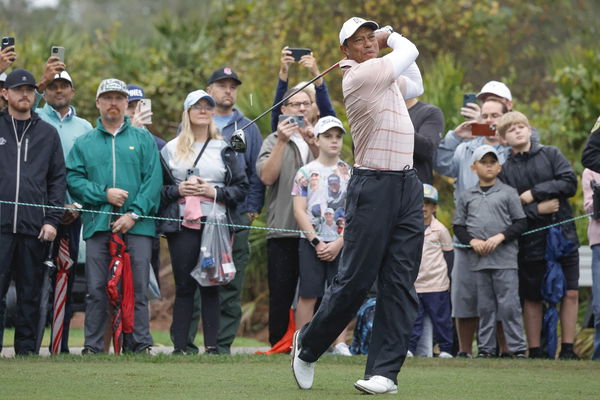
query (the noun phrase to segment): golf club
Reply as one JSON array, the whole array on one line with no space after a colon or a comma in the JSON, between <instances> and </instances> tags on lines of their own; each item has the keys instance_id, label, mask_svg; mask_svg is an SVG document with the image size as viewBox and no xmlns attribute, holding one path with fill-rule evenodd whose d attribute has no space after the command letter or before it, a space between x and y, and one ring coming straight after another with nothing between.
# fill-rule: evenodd
<instances>
[{"instance_id":1,"label":"golf club","mask_svg":"<svg viewBox=\"0 0 600 400\"><path fill-rule=\"evenodd\" d=\"M246 148L246 143L244 129L251 125L257 121L275 108L279 106L317 80L321 78L332 70L339 66L339 61L334 64L318 75L300 87L292 93L275 104L241 128L236 130L232 135L230 144L233 149L237 152L241 153L245 152Z\"/></svg>"}]
</instances>

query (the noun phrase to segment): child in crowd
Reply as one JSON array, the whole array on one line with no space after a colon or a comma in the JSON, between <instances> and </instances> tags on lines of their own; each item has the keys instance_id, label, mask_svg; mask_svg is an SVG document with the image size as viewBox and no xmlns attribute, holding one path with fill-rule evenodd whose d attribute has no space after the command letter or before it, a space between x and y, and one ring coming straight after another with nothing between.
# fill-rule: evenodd
<instances>
[{"instance_id":1,"label":"child in crowd","mask_svg":"<svg viewBox=\"0 0 600 400\"><path fill-rule=\"evenodd\" d=\"M433 327L434 340L440 345L440 358L452 358L453 332L449 287L449 272L452 268L453 256L452 238L448 230L434 215L437 209L438 199L438 192L434 187L428 184L424 184L424 200L423 209L425 229L425 235L420 268L418 276L415 282L415 286L419 299L419 310L410 338L408 356L412 356L416 351L418 342L423 332L423 321L426 314L430 317Z\"/></svg>"},{"instance_id":2,"label":"child in crowd","mask_svg":"<svg viewBox=\"0 0 600 400\"><path fill-rule=\"evenodd\" d=\"M346 190L350 174L344 173L351 168L339 158L342 148L344 129L340 120L335 117L329 116L320 119L314 127L315 142L319 150L318 158L300 168L295 178L292 191L294 216L301 230L307 232L303 234L299 244L300 275L298 292L299 296L296 312L296 325L299 329L311 320L318 298L323 296L326 284L329 284L337 272L339 257L343 244L343 230L339 229L345 213ZM344 330L333 344L333 354L351 356L349 349L345 342L346 330Z\"/></svg>"},{"instance_id":3,"label":"child in crowd","mask_svg":"<svg viewBox=\"0 0 600 400\"><path fill-rule=\"evenodd\" d=\"M582 184L584 200L584 209L586 213L595 213L590 219L588 230L588 238L592 251L592 306L594 314L595 335L594 344L594 350L592 356L592 360L600 360L600 220L594 211L600 204L594 204L600 201L600 174L591 170L586 168L583 172L582 177Z\"/></svg>"},{"instance_id":4,"label":"child in crowd","mask_svg":"<svg viewBox=\"0 0 600 400\"><path fill-rule=\"evenodd\" d=\"M453 222L454 232L461 243L471 245L473 250L469 252L470 264L476 273L479 321L479 358L493 358L496 353L496 321L501 321L510 355L520 358L525 358L526 344L524 339L518 290L519 286L517 264L518 244L517 239L526 228L527 222L519 197L515 189L499 181L497 177L502 168L498 153L492 146L484 145L474 151L472 169L478 176L480 182L463 193L458 202Z\"/></svg>"},{"instance_id":5,"label":"child in crowd","mask_svg":"<svg viewBox=\"0 0 600 400\"><path fill-rule=\"evenodd\" d=\"M567 200L577 192L577 177L570 163L556 147L536 144L531 141L531 127L526 116L516 110L503 116L499 121L497 131L512 149L508 158L502 169L500 179L517 190L527 218L528 230L547 226L553 223L572 218L572 210ZM555 354L545 354L541 347L541 334L543 315L543 307L541 289L547 267L545 258L548 230L542 230L520 238L519 243L519 288L523 306L523 314L530 358L554 358ZM559 259L566 281L566 293L561 302L560 316L561 328L561 346L560 359L579 359L573 350L576 328L578 305L579 254L576 248L572 253ZM575 225L572 221L560 225L564 239L579 244Z\"/></svg>"}]
</instances>

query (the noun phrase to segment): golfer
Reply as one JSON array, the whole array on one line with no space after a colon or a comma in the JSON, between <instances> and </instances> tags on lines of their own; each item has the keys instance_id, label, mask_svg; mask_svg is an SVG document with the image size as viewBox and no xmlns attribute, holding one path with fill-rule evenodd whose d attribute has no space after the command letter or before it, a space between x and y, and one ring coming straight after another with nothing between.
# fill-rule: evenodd
<instances>
[{"instance_id":1,"label":"golfer","mask_svg":"<svg viewBox=\"0 0 600 400\"><path fill-rule=\"evenodd\" d=\"M355 149L355 166L348 186L344 243L338 274L324 295L321 305L311 321L295 334L292 352L292 372L300 389L311 389L313 382L315 363L354 316L374 281L378 275L377 301L372 334L364 379L359 380L354 384L358 390L371 394L397 393L397 375L405 359L410 332L417 313L417 297L414 286L420 263L423 241L422 185L413 167L414 130L404 100L421 95L423 90L420 72L415 62L418 52L414 44L388 27L379 30L378 23L355 17L345 22L340 32L340 48L347 58L341 61L344 100ZM378 59L379 49L388 46L394 51Z\"/></svg>"}]
</instances>

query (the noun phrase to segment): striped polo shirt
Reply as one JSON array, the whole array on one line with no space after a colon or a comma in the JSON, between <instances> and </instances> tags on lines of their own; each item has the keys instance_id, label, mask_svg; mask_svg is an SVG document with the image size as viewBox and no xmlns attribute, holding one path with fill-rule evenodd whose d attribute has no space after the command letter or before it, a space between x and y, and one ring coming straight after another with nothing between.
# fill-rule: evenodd
<instances>
[{"instance_id":1,"label":"striped polo shirt","mask_svg":"<svg viewBox=\"0 0 600 400\"><path fill-rule=\"evenodd\" d=\"M397 81L395 77L392 62L384 58L376 58L359 63L353 60L344 59L339 63L344 72L342 84L343 88L344 101L355 149L355 158L356 166L371 169L396 171L413 168L414 128Z\"/></svg>"}]
</instances>

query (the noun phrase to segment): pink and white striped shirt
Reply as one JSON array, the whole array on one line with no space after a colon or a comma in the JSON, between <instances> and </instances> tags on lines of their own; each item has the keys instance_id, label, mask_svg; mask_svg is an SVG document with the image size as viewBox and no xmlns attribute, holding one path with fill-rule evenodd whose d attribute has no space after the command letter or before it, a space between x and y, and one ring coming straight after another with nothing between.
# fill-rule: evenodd
<instances>
[{"instance_id":1,"label":"pink and white striped shirt","mask_svg":"<svg viewBox=\"0 0 600 400\"><path fill-rule=\"evenodd\" d=\"M347 59L340 61L340 66L344 71L342 86L347 115L355 148L355 160L358 167L381 170L403 170L413 168L414 130L400 87L407 86L406 77L398 75L390 54L384 57L372 59L360 63ZM423 92L419 73L414 60L418 54L415 47L414 52L406 55L411 68L417 72L419 91ZM414 48L408 40L398 36L394 39L407 42ZM393 54L398 57L403 55Z\"/></svg>"}]
</instances>

